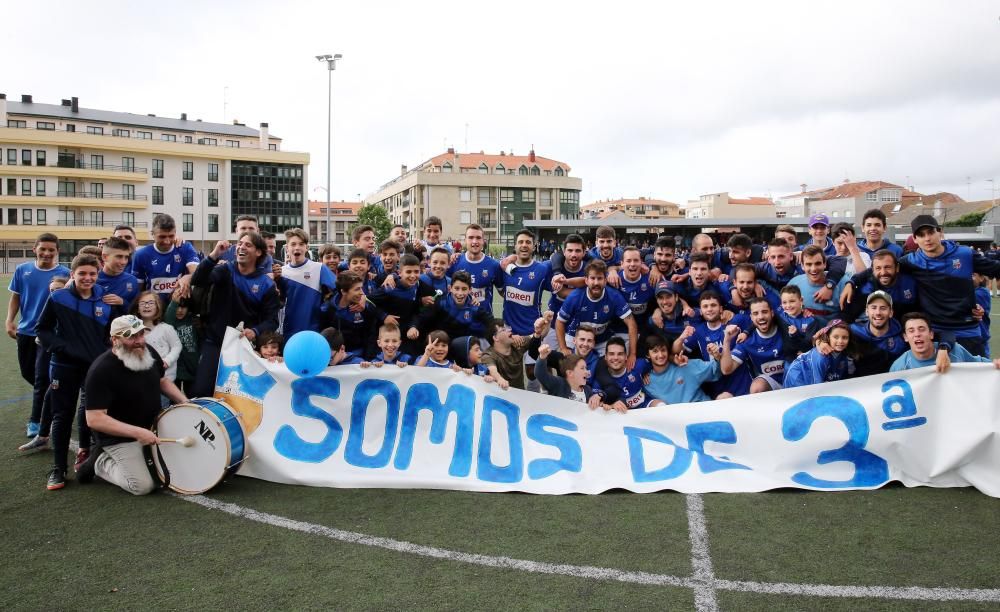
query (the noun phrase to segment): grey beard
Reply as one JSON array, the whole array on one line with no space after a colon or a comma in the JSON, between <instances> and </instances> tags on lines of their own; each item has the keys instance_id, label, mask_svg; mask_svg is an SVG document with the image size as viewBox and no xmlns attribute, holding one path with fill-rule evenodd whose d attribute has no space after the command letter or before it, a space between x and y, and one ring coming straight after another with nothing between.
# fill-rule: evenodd
<instances>
[{"instance_id":1,"label":"grey beard","mask_svg":"<svg viewBox=\"0 0 1000 612\"><path fill-rule=\"evenodd\" d=\"M112 349L113 353L122 361L126 368L132 371L139 372L146 371L153 367L154 363L153 357L147 348L143 348L143 353L141 357L137 356L120 345Z\"/></svg>"}]
</instances>

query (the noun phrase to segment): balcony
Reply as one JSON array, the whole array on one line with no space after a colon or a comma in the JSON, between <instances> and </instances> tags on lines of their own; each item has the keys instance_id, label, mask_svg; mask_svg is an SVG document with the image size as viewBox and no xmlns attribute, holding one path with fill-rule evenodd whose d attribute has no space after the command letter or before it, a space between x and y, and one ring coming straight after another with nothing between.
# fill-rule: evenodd
<instances>
[{"instance_id":1,"label":"balcony","mask_svg":"<svg viewBox=\"0 0 1000 612\"><path fill-rule=\"evenodd\" d=\"M139 168L132 166L121 166L106 164L88 164L79 159L60 155L56 167L61 168L69 168L91 170L97 170L113 172L121 172L147 174L148 172L147 168Z\"/></svg>"},{"instance_id":2,"label":"balcony","mask_svg":"<svg viewBox=\"0 0 1000 612\"><path fill-rule=\"evenodd\" d=\"M75 192L71 192L63 190L58 190L55 197L64 198L104 199L117 200L125 200L134 201L132 200L144 201L148 200L148 196L143 194L137 195L128 195L109 193Z\"/></svg>"},{"instance_id":3,"label":"balcony","mask_svg":"<svg viewBox=\"0 0 1000 612\"><path fill-rule=\"evenodd\" d=\"M147 228L150 222L127 222L123 220L97 222L89 220L57 220L56 225L63 227L115 227L121 224L127 224L134 228Z\"/></svg>"}]
</instances>

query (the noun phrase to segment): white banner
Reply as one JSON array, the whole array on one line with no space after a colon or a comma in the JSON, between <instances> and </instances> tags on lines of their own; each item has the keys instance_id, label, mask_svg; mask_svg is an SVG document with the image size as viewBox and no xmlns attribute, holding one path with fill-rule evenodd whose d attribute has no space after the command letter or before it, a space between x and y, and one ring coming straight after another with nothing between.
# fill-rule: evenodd
<instances>
[{"instance_id":1,"label":"white banner","mask_svg":"<svg viewBox=\"0 0 1000 612\"><path fill-rule=\"evenodd\" d=\"M581 403L513 389L505 391L476 377L437 368L338 366L311 378L299 378L280 363L269 363L255 355L248 344L231 329L222 352L216 395L241 414L247 431L247 458L239 474L276 482L337 487L430 488L501 492L519 491L543 494L596 493L619 488L641 493L669 489L685 492L753 492L785 487L825 490L875 489L889 482L938 487L973 486L991 496L1000 497L1000 373L988 364L960 364L941 376L930 368L842 381L715 402L642 409L623 414L590 410Z\"/></svg>"}]
</instances>

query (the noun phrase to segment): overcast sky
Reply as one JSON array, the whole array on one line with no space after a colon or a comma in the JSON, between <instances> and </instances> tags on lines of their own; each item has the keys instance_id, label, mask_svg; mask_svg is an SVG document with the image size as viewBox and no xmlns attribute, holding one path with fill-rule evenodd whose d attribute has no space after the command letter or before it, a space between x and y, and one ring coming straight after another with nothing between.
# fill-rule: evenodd
<instances>
[{"instance_id":1,"label":"overcast sky","mask_svg":"<svg viewBox=\"0 0 1000 612\"><path fill-rule=\"evenodd\" d=\"M926 194L945 189L973 201L991 197L989 178L1000 180L1000 3L988 1L671 2L652 8L645 3L600 3L596 9L579 2L234 2L34 2L5 5L4 52L0 57L0 90L16 101L24 92L45 103L79 95L83 107L230 122L235 118L253 127L266 120L287 149L311 153L309 198L323 200L326 181L327 73L315 54L343 53L333 78L333 197L352 200L370 193L399 173L400 163L411 167L453 145L460 151L526 153L533 143L537 154L569 163L583 182L582 204L604 198L648 196L682 202L708 192L780 196L798 192L800 182L816 188L850 180L882 180L909 185Z\"/></svg>"}]
</instances>

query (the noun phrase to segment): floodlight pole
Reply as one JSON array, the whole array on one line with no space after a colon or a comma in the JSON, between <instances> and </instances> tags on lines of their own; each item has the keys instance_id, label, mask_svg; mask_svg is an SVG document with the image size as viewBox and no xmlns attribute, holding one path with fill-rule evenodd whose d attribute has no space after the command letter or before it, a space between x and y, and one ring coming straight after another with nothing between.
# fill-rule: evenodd
<instances>
[{"instance_id":1,"label":"floodlight pole","mask_svg":"<svg viewBox=\"0 0 1000 612\"><path fill-rule=\"evenodd\" d=\"M332 197L330 189L332 160L331 154L332 144L332 73L336 68L336 61L343 58L341 54L327 54L316 56L317 61L326 61L328 70L328 136L327 159L327 185L326 187L327 195L326 218L327 242L331 241L332 232L331 223L331 215Z\"/></svg>"}]
</instances>

